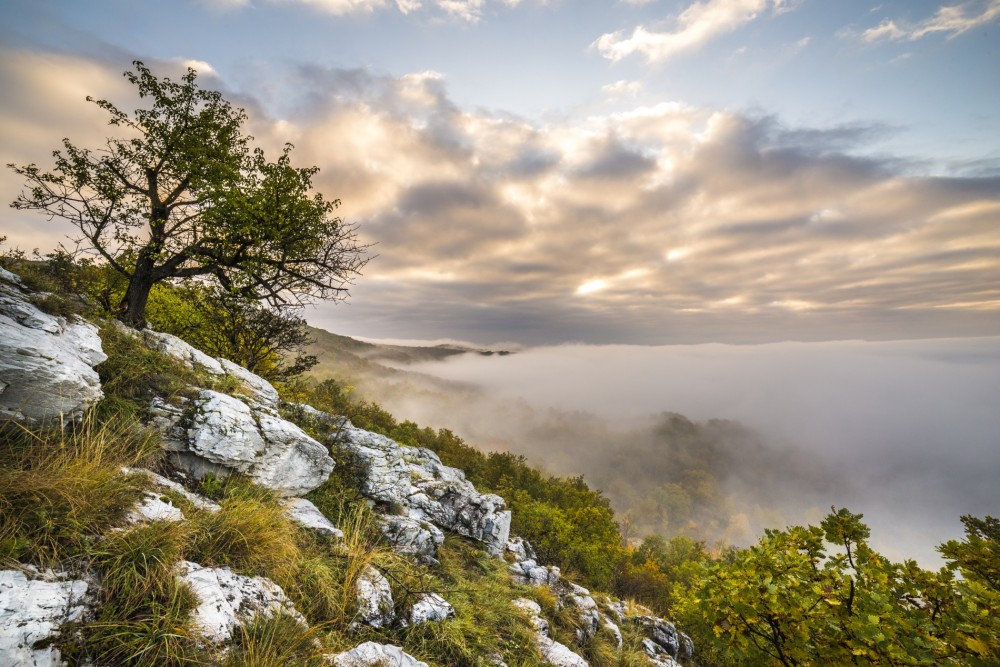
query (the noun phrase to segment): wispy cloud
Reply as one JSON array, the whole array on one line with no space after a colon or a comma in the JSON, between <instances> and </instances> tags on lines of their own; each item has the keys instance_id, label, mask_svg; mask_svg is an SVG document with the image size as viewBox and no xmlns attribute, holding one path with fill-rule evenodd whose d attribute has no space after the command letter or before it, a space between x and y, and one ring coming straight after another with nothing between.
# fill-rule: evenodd
<instances>
[{"instance_id":1,"label":"wispy cloud","mask_svg":"<svg viewBox=\"0 0 1000 667\"><path fill-rule=\"evenodd\" d=\"M914 41L933 34L942 33L950 39L962 34L974 28L991 23L1000 17L1000 0L971 0L973 1L952 5L940 6L934 15L913 25L899 24L891 19L885 19L879 25L864 31L860 36L864 41L871 42L883 40L905 40Z\"/></svg>"},{"instance_id":2,"label":"wispy cloud","mask_svg":"<svg viewBox=\"0 0 1000 667\"><path fill-rule=\"evenodd\" d=\"M796 3L785 0L707 0L691 4L673 20L674 29L661 32L639 24L629 36L623 31L604 34L592 44L605 58L616 62L632 55L641 55L651 62L663 62L683 53L695 51L712 39L756 19L769 9L776 15L793 9Z\"/></svg>"}]
</instances>

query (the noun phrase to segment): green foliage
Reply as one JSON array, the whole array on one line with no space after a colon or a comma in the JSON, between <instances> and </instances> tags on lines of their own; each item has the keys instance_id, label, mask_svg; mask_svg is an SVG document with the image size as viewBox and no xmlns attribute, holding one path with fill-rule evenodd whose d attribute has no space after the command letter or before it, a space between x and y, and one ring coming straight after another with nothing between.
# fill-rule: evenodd
<instances>
[{"instance_id":1,"label":"green foliage","mask_svg":"<svg viewBox=\"0 0 1000 667\"><path fill-rule=\"evenodd\" d=\"M149 461L157 449L158 441L128 417L114 416L100 424L92 412L80 424L65 428L32 428L10 423L0 425L0 522L0 559L8 558L48 566L56 561L80 554L112 521L119 520L140 495L143 483L140 478L122 474L121 468Z\"/></svg>"},{"instance_id":2,"label":"green foliage","mask_svg":"<svg viewBox=\"0 0 1000 667\"><path fill-rule=\"evenodd\" d=\"M224 667L271 667L278 665L285 667L321 667L330 663L323 658L322 652L316 643L316 632L304 627L294 618L286 614L279 614L269 617L258 617L240 626L239 631L234 634L233 644L220 664Z\"/></svg>"},{"instance_id":3,"label":"green foliage","mask_svg":"<svg viewBox=\"0 0 1000 667\"><path fill-rule=\"evenodd\" d=\"M196 599L190 590L177 582L173 568L184 552L189 536L185 525L166 522L154 522L149 524L109 533L90 550L91 565L101 577L100 598L96 618L81 628L83 647L75 647L101 664L148 666L177 666L202 664L205 657L199 648L196 636L189 628L189 616L196 604Z\"/></svg>"},{"instance_id":4,"label":"green foliage","mask_svg":"<svg viewBox=\"0 0 1000 667\"><path fill-rule=\"evenodd\" d=\"M305 321L289 308L270 308L258 301L224 291L215 286L202 283L180 285L164 282L153 286L147 306L147 316L150 326L157 330L175 335L211 356L226 358L273 382L285 382L302 374L316 364L316 359L303 351L310 341Z\"/></svg>"},{"instance_id":5,"label":"green foliage","mask_svg":"<svg viewBox=\"0 0 1000 667\"><path fill-rule=\"evenodd\" d=\"M25 180L25 189L11 205L18 209L33 210L71 222L80 232L80 242L128 282L118 308L120 320L141 328L151 286L168 279L201 277L248 297L266 299L275 304L292 299L345 298L346 286L365 264L364 247L356 243L356 229L331 216L338 204L310 191L317 168L296 168L291 165L289 144L276 161L267 161L261 148L251 149L251 138L242 133L246 112L232 107L219 92L200 89L192 68L178 81L157 77L139 61L125 75L146 105L129 114L106 100L87 99L106 111L117 132L98 150L81 148L64 138L62 149L53 152L55 164L49 172L35 165L7 165Z\"/></svg>"},{"instance_id":6,"label":"green foliage","mask_svg":"<svg viewBox=\"0 0 1000 667\"><path fill-rule=\"evenodd\" d=\"M680 596L679 617L711 664L767 664L784 665L839 664L893 665L994 664L997 656L997 596L987 585L978 588L976 575L956 584L950 571L958 569L965 573L962 563L994 563L998 545L994 519L977 520L966 516L967 541L944 544L941 551L954 561L938 573L923 570L911 561L897 565L872 550L867 543L870 532L860 515L836 509L820 525L767 531L756 546L734 553L728 562L705 563L692 579L690 589ZM841 551L827 553L828 542Z\"/></svg>"}]
</instances>

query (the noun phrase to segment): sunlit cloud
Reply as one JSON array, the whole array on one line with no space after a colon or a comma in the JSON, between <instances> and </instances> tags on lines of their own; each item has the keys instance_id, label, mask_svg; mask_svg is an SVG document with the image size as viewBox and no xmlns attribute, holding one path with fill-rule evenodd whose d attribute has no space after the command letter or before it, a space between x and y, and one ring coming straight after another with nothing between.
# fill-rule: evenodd
<instances>
[{"instance_id":1,"label":"sunlit cloud","mask_svg":"<svg viewBox=\"0 0 1000 667\"><path fill-rule=\"evenodd\" d=\"M619 61L632 55L641 55L652 63L663 62L681 54L697 50L709 41L756 19L769 9L776 15L794 8L796 3L779 0L706 0L691 4L673 20L674 30L660 31L639 24L628 36L624 31L603 34L592 45L603 56L612 61Z\"/></svg>"},{"instance_id":2,"label":"sunlit cloud","mask_svg":"<svg viewBox=\"0 0 1000 667\"><path fill-rule=\"evenodd\" d=\"M432 71L394 77L313 67L286 71L288 88L308 97L300 113L273 119L249 98L250 132L271 155L292 140L296 163L321 167L314 184L328 196L343 199L342 217L359 225L365 241L376 242L378 256L352 293L350 319L390 331L405 327L412 337L444 330L464 339L656 341L694 337L755 340L779 330L784 337L857 336L872 330L884 335L960 335L995 330L1000 287L999 177L914 177L901 160L855 156L888 129L876 124L790 128L777 119L670 102L540 125L512 115L462 108L450 98L447 79ZM108 129L101 111L82 101L86 94L129 101L128 85L116 71L86 60L10 51L0 65L0 80L8 94L0 122L0 137L11 161L45 163L63 135L84 146L99 146ZM4 231L21 248L50 247L66 230L25 212L8 211ZM11 172L0 177L0 195L12 201L21 186Z\"/></svg>"},{"instance_id":3,"label":"sunlit cloud","mask_svg":"<svg viewBox=\"0 0 1000 667\"><path fill-rule=\"evenodd\" d=\"M913 25L901 25L890 19L883 20L878 26L866 30L860 35L863 40L869 42L884 40L903 40L914 41L936 33L943 33L950 39L958 36L972 29L989 24L1000 18L1000 0L973 0L965 3L940 6L933 16Z\"/></svg>"}]
</instances>

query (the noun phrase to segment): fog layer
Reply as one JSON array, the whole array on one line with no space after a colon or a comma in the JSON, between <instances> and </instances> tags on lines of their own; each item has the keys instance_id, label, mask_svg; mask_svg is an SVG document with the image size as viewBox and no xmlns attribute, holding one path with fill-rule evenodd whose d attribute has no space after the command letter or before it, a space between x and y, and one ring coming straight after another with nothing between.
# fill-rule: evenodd
<instances>
[{"instance_id":1,"label":"fog layer","mask_svg":"<svg viewBox=\"0 0 1000 667\"><path fill-rule=\"evenodd\" d=\"M528 349L506 357L469 355L407 367L413 371L467 386L461 391L439 384L435 391L383 391L379 397L395 415L438 427L449 427L478 445L521 452L559 473L613 479L616 471L604 469L610 459L600 450L619 446L622 434L648 426L655 415L674 411L695 420L736 419L760 436L747 438L745 476L736 469L730 482L747 504L779 508L772 522L816 521L817 513L834 504L865 513L876 545L894 558L913 557L927 565L936 564L935 545L960 534L960 514L1000 515L1000 338L885 342L784 343L749 346L708 344L654 347L569 345Z\"/></svg>"}]
</instances>

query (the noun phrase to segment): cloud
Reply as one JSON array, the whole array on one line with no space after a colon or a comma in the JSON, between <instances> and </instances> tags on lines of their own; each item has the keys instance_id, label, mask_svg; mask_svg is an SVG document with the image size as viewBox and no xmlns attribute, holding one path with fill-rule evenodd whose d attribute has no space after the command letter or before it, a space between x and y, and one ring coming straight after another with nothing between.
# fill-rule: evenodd
<instances>
[{"instance_id":1,"label":"cloud","mask_svg":"<svg viewBox=\"0 0 1000 667\"><path fill-rule=\"evenodd\" d=\"M487 0L262 0L258 0L269 4L300 5L309 7L317 11L337 16L356 14L369 14L378 11L384 11L394 7L401 13L405 15L413 14L419 11L429 11L434 10L450 19L473 23L481 19ZM205 3L222 10L237 10L252 6L251 0L201 0ZM499 4L511 8L515 8L526 0L499 0ZM542 3L546 0L535 0Z\"/></svg>"},{"instance_id":2,"label":"cloud","mask_svg":"<svg viewBox=\"0 0 1000 667\"><path fill-rule=\"evenodd\" d=\"M639 25L627 37L624 31L604 34L591 45L604 57L615 62L636 54L643 55L650 63L663 62L683 53L697 50L713 38L731 31L757 18L769 9L776 15L794 8L794 3L781 0L705 0L689 5L675 20L674 31L661 32Z\"/></svg>"},{"instance_id":3,"label":"cloud","mask_svg":"<svg viewBox=\"0 0 1000 667\"><path fill-rule=\"evenodd\" d=\"M309 315L315 323L347 334L438 338L445 335L484 343L499 339L536 343L567 341L660 343L711 339L736 342L854 337L879 338L996 333L1000 301L1000 233L994 224L1000 212L1000 179L992 162L955 168L961 176L918 176L903 159L863 156L894 129L877 123L792 128L777 118L667 102L539 125L511 115L459 107L449 96L447 79L431 71L396 77L316 66L282 70L280 96L292 111L275 120L254 98L229 96L250 109L250 133L273 155L286 140L296 144L295 163L321 167L314 181L320 192L343 199L342 217L359 225L366 241L378 242L376 258L353 290L349 307L324 307ZM99 146L108 129L101 110L82 101L86 94L110 98L131 109L131 92L117 70L98 62L9 50L0 64L0 81L7 92L0 108L0 137L9 161L45 163L63 135L84 146ZM65 230L28 212L6 211L3 232L22 248L51 247ZM22 184L8 170L0 174L0 196L12 201Z\"/></svg>"},{"instance_id":4,"label":"cloud","mask_svg":"<svg viewBox=\"0 0 1000 667\"><path fill-rule=\"evenodd\" d=\"M958 36L974 28L988 24L1000 17L1000 0L974 0L960 4L940 6L934 15L916 24L901 26L891 19L885 19L878 26L865 30L861 35L861 39L867 42L874 42L883 40L902 41L915 41L932 34L943 33L950 39Z\"/></svg>"}]
</instances>

